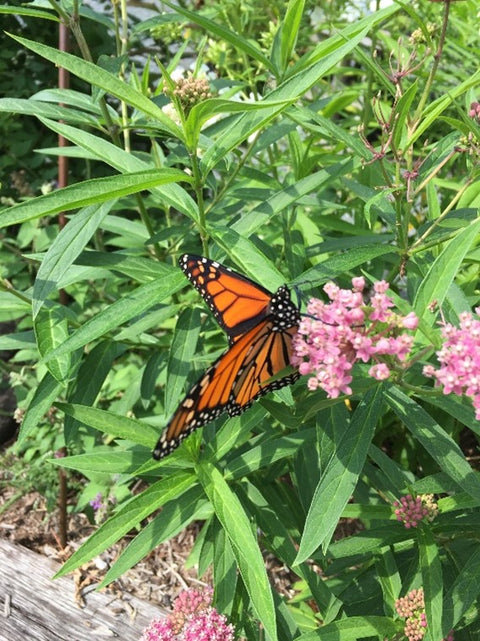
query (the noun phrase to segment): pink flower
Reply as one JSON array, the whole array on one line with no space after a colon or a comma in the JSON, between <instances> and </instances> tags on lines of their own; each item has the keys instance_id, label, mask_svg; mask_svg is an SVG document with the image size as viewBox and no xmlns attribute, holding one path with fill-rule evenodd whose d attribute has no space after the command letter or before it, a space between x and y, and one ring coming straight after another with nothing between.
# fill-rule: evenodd
<instances>
[{"instance_id":1,"label":"pink flower","mask_svg":"<svg viewBox=\"0 0 480 641\"><path fill-rule=\"evenodd\" d=\"M480 320L474 318L471 313L465 312L460 315L460 327L458 328L448 323L442 322L442 335L445 340L442 349L436 353L441 366L437 369L430 365L425 366L423 370L424 375L435 378L436 385L443 387L443 394L466 395L472 399L476 419L480 421ZM480 308L476 308L476 314L480 314Z\"/></svg>"},{"instance_id":2,"label":"pink flower","mask_svg":"<svg viewBox=\"0 0 480 641\"><path fill-rule=\"evenodd\" d=\"M201 590L189 589L182 591L174 602L172 613L163 620L153 620L149 626L144 631L141 641L234 641L234 629L232 625L227 623L226 617L218 612L211 604L213 596L213 589L208 586Z\"/></svg>"},{"instance_id":3,"label":"pink flower","mask_svg":"<svg viewBox=\"0 0 480 641\"><path fill-rule=\"evenodd\" d=\"M227 620L225 616L220 614L213 608L209 608L208 610L191 619L185 626L184 635L184 641L233 641L233 625L227 624Z\"/></svg>"},{"instance_id":4,"label":"pink flower","mask_svg":"<svg viewBox=\"0 0 480 641\"><path fill-rule=\"evenodd\" d=\"M144 631L140 641L175 641L175 636L173 630L173 626L169 618L163 619L154 619Z\"/></svg>"},{"instance_id":5,"label":"pink flower","mask_svg":"<svg viewBox=\"0 0 480 641\"><path fill-rule=\"evenodd\" d=\"M390 371L386 364L382 363L372 366L369 370L369 374L377 380L387 380L390 375Z\"/></svg>"},{"instance_id":6,"label":"pink flower","mask_svg":"<svg viewBox=\"0 0 480 641\"><path fill-rule=\"evenodd\" d=\"M310 299L307 309L307 316L301 320L298 332L294 339L294 352L291 359L292 365L297 366L301 375L310 375L307 388L314 390L321 386L329 398L335 398L342 394L351 394L352 368L355 362L374 361L369 374L380 381L390 376L391 366L396 360L400 362L407 358L413 343L413 338L405 333L404 329L415 329L418 323L415 315L411 313L403 317L392 312L393 300L385 294L390 286L384 280L374 284L374 293L367 305L362 294L366 283L362 277L352 279L352 290L341 289L335 283L327 283L323 288L331 302L325 303L318 299Z\"/></svg>"}]
</instances>

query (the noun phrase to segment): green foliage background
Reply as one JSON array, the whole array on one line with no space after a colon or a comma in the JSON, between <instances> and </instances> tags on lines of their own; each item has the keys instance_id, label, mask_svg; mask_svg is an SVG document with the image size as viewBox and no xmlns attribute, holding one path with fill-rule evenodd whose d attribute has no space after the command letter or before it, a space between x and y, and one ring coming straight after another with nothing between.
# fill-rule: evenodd
<instances>
[{"instance_id":1,"label":"green foliage background","mask_svg":"<svg viewBox=\"0 0 480 641\"><path fill-rule=\"evenodd\" d=\"M191 558L201 572L213 565L216 604L249 640L402 638L403 623L395 614L394 601L416 586L424 588L427 618L426 641L440 641L454 627L456 640L478 638L480 483L474 461L464 458L465 434L476 444L480 431L469 399L441 395L420 372L441 345L438 309L449 323L479 304L479 125L468 113L479 92L478 18L473 0L453 3L401 2L369 12L356 2L206 2L201 5L162 3L166 11L142 22L68 3L0 8L15 27L22 15L21 35L14 28L8 47L34 78L49 77L48 84L25 86L3 56L2 73L9 91L0 101L0 125L4 144L0 252L0 321L15 320L16 331L0 338L0 348L16 351L7 368L24 415L17 449L31 459L65 445L69 456L50 463L81 472L89 481L77 504L82 510L99 491L115 493L119 503L114 513L67 562L61 572L71 571L135 528L139 532L104 579L110 582L195 519L205 523ZM322 391L308 392L304 380L263 399L240 417L219 419L190 437L175 453L158 463L150 451L186 389L225 347L225 339L175 263L185 251L207 255L241 271L273 291L284 281L310 295L332 278L343 287L361 272L370 280L388 279L402 314L414 309L420 319L413 366L386 383L373 382L361 366L356 372L351 399L327 399ZM405 493L436 493L442 514L434 521L409 530L395 520L391 502ZM210 81L212 96L188 110L170 99L178 66ZM271 552L298 576L297 596L291 603L271 589L264 565L263 552ZM44 26L61 18L72 28L73 53L59 52ZM53 179L57 155L71 158L70 186L39 194L40 185ZM340 540L333 538L339 518L358 518L364 530ZM53 89L55 64L71 72L72 90ZM143 493L129 498L128 487L138 476L149 483ZM30 189L22 192L9 176L21 169ZM67 212L67 226L59 229L57 214ZM59 148L54 140L60 133L71 145Z\"/></svg>"}]
</instances>

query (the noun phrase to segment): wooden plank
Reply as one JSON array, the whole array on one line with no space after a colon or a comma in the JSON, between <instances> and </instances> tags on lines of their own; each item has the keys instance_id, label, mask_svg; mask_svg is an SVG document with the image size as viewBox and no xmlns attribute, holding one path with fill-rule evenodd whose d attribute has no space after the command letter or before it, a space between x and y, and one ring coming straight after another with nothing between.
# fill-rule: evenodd
<instances>
[{"instance_id":1,"label":"wooden plank","mask_svg":"<svg viewBox=\"0 0 480 641\"><path fill-rule=\"evenodd\" d=\"M62 577L52 581L52 577L59 568L60 564L19 545L0 539L0 641L86 641L118 638L124 641L139 641L142 631L152 619L162 617L158 607L129 595L123 595L121 599L109 593L91 591L84 597L85 607L80 608L75 601L75 588L73 577Z\"/></svg>"}]
</instances>

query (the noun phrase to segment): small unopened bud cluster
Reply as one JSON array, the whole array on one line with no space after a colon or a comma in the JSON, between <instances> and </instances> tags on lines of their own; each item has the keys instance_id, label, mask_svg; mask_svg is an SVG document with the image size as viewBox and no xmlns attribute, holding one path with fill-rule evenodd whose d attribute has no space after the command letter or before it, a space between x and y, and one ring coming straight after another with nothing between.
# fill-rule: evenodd
<instances>
[{"instance_id":1,"label":"small unopened bud cluster","mask_svg":"<svg viewBox=\"0 0 480 641\"><path fill-rule=\"evenodd\" d=\"M426 42L426 38L424 32L420 27L412 32L409 39L411 44L421 44ZM427 32L431 37L437 29L436 25L430 23L426 25Z\"/></svg>"},{"instance_id":2,"label":"small unopened bud cluster","mask_svg":"<svg viewBox=\"0 0 480 641\"><path fill-rule=\"evenodd\" d=\"M418 526L419 522L423 520L431 521L439 514L438 506L434 500L433 494L425 494L414 497L409 494L400 498L400 501L395 501L393 504L395 508L395 513L397 520L403 522L407 529Z\"/></svg>"},{"instance_id":3,"label":"small unopened bud cluster","mask_svg":"<svg viewBox=\"0 0 480 641\"><path fill-rule=\"evenodd\" d=\"M234 641L233 625L228 624L225 616L218 613L216 609L211 606L213 595L213 588L207 587L202 590L188 589L181 592L174 603L172 613L164 619L153 620L143 633L141 641Z\"/></svg>"},{"instance_id":4,"label":"small unopened bud cluster","mask_svg":"<svg viewBox=\"0 0 480 641\"><path fill-rule=\"evenodd\" d=\"M480 123L480 102L476 101L475 101L471 103L470 108L468 113L469 117L476 120Z\"/></svg>"},{"instance_id":5,"label":"small unopened bud cluster","mask_svg":"<svg viewBox=\"0 0 480 641\"><path fill-rule=\"evenodd\" d=\"M399 616L406 619L404 633L408 641L420 641L424 638L427 625L425 610L424 595L423 588L412 590L405 596L396 600L395 605L397 612ZM443 641L454 641L453 631L451 631Z\"/></svg>"},{"instance_id":6,"label":"small unopened bud cluster","mask_svg":"<svg viewBox=\"0 0 480 641\"><path fill-rule=\"evenodd\" d=\"M195 78L191 75L186 78L179 78L173 91L165 90L166 95L170 97L175 96L179 101L184 111L188 113L193 106L206 100L212 96L208 81L204 78Z\"/></svg>"}]
</instances>

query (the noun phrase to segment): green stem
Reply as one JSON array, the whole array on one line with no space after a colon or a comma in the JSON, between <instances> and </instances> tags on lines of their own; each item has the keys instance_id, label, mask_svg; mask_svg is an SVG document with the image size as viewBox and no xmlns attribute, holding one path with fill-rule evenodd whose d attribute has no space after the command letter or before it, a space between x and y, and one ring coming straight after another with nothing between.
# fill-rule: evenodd
<instances>
[{"instance_id":1,"label":"green stem","mask_svg":"<svg viewBox=\"0 0 480 641\"><path fill-rule=\"evenodd\" d=\"M199 214L199 221L200 235L202 243L203 254L208 257L208 248L206 224L206 216L205 205L203 197L203 183L197 155L195 150L191 150L190 153L191 163L194 180L194 186Z\"/></svg>"},{"instance_id":2,"label":"green stem","mask_svg":"<svg viewBox=\"0 0 480 641\"><path fill-rule=\"evenodd\" d=\"M471 184L473 179L469 178L463 186L457 193L445 209L435 220L429 228L425 231L423 235L416 240L412 245L410 249L410 252L423 243L423 242L434 230L438 225L448 214L453 208L460 199L466 190ZM425 248L423 245L422 252Z\"/></svg>"},{"instance_id":3,"label":"green stem","mask_svg":"<svg viewBox=\"0 0 480 641\"><path fill-rule=\"evenodd\" d=\"M451 0L447 0L444 4L445 8L443 19L442 28L436 53L434 55L434 61L421 97L413 118L414 125L410 133L413 134L420 120L426 103L429 98L432 85L438 68L446 38L446 34L448 22L450 3Z\"/></svg>"},{"instance_id":4,"label":"green stem","mask_svg":"<svg viewBox=\"0 0 480 641\"><path fill-rule=\"evenodd\" d=\"M151 237L154 235L155 231L153 224L145 206L143 198L137 193L135 196L137 204L141 219ZM162 257L162 251L158 243L153 243L153 249L156 256L160 261Z\"/></svg>"},{"instance_id":5,"label":"green stem","mask_svg":"<svg viewBox=\"0 0 480 641\"><path fill-rule=\"evenodd\" d=\"M8 292L19 299L26 303L30 306L32 302L32 299L28 298L13 288L13 286L5 279L0 279L0 290Z\"/></svg>"}]
</instances>

